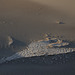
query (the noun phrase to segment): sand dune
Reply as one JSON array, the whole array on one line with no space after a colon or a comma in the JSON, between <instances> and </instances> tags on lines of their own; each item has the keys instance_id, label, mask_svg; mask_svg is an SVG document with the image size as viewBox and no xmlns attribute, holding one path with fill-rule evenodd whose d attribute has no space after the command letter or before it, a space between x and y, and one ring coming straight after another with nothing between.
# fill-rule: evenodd
<instances>
[{"instance_id":1,"label":"sand dune","mask_svg":"<svg viewBox=\"0 0 75 75\"><path fill-rule=\"evenodd\" d=\"M37 2L37 3L33 1L21 0L12 0L14 1L10 0L2 0L4 1L0 1L0 34L1 36L6 35L11 35L15 37L17 39L23 41L31 39L35 39L39 38L41 34L46 32L50 32L55 35L55 34L58 35L62 35L66 37L64 38L71 40L75 40L75 33L74 35L75 28L74 23L75 25L74 18L75 17L72 17L63 11L59 10L58 9L51 6L48 7L47 5L44 5ZM61 21L61 20L65 23L62 25L56 23L56 22L57 20ZM58 2L57 0L56 4Z\"/></svg>"},{"instance_id":2,"label":"sand dune","mask_svg":"<svg viewBox=\"0 0 75 75\"><path fill-rule=\"evenodd\" d=\"M54 37L54 35L57 36L63 36L63 38L61 38L66 40L73 41L74 43L75 39L75 10L74 6L75 8L75 1L73 0L65 0L67 1L63 0L0 0L0 40L4 42L5 42L8 40L4 37L11 36L20 41L26 43L32 40L36 40L42 38L42 34L47 33L51 33ZM34 71L37 67L36 72L40 72L42 74L46 73L47 71L49 75L50 74L51 71L52 74L53 75L53 73L59 74L60 75L61 73L63 74L63 70L65 74L63 75L69 74L69 75L73 75L75 73L74 71L75 69L74 62L70 62L69 64L57 65L53 65L51 68L49 65L49 67L45 65L40 69L40 65L39 67L30 65L32 66L26 65L25 69L23 66L25 66L24 64L17 66L16 64L16 67L15 74L20 71L21 70L20 74L26 70L27 68L27 74L29 70L32 74L33 69ZM10 72L13 73L14 73L13 70L14 72L15 64L14 67L11 63L9 66L6 64L4 64L1 68L1 66L0 64L1 69L0 69L3 75L4 75L4 71L5 71L7 67L8 68L6 72L10 73L9 72L8 70L10 69ZM8 55L9 52L9 55L11 51L12 50L8 51L8 54L7 51L5 51L7 54ZM1 41L0 43L1 45ZM14 52L13 50L12 52ZM50 72L49 71L50 68ZM5 70L4 69L5 67ZM17 69L17 72L16 71Z\"/></svg>"},{"instance_id":3,"label":"sand dune","mask_svg":"<svg viewBox=\"0 0 75 75\"><path fill-rule=\"evenodd\" d=\"M32 1L37 3L37 2L44 5L55 8L55 9L60 10L63 12L67 13L70 17L71 16L73 17L74 16L75 18L75 8L74 10L75 4L74 5L75 1L75 0L65 0L67 1L63 0L56 0L58 1L54 0L30 0ZM69 14L70 14L70 15L69 15Z\"/></svg>"}]
</instances>

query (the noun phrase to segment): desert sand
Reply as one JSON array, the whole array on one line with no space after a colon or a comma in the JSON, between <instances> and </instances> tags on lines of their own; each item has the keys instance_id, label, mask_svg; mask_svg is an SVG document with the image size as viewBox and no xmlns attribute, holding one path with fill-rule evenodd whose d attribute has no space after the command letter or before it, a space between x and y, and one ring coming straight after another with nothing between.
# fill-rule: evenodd
<instances>
[{"instance_id":1,"label":"desert sand","mask_svg":"<svg viewBox=\"0 0 75 75\"><path fill-rule=\"evenodd\" d=\"M51 33L53 37L54 36L59 36L59 37L63 36L62 40L63 39L71 41L75 41L75 9L74 10L75 5L75 1L73 0L55 0L1 0L0 3L0 44L5 43L6 43L7 39L6 40L7 36L11 36L20 41L24 43L28 43L32 40L36 40L41 39L43 34L46 33ZM73 75L75 74L74 69L75 71L75 65L74 63L75 61L72 61L66 64L63 63L62 65L60 64L48 65L48 67L45 63L43 66L41 66L37 63L36 65L32 64L29 65L24 63L20 64L6 64L0 65L0 72L2 75L6 75L9 74L14 75L15 72L15 75L21 75L21 73L23 73L22 75L25 75L25 70L28 74L30 71L30 74L28 75L33 75L33 71L35 71L35 73L41 73L38 75L50 75L50 72L53 75L53 73L57 74L58 75ZM2 51L2 49L0 49L0 55L4 55L2 54L3 52L5 56L7 55L11 55L13 53L17 52L17 50L12 50L12 48L10 52L10 50L5 51L7 50Z\"/></svg>"},{"instance_id":2,"label":"desert sand","mask_svg":"<svg viewBox=\"0 0 75 75\"><path fill-rule=\"evenodd\" d=\"M71 12L73 12L75 12L74 9L72 10L74 11L69 10L70 11L66 10L66 8L68 9L72 9L72 8L69 8L66 2L66 4L65 3L65 1L62 3L65 4L66 6L64 8L66 11L65 12L60 10L64 10L62 8L59 10L58 11L57 7L48 6L41 3L41 2L39 3L31 0L32 1L26 0L21 0L23 1L17 0L14 1L10 0L2 0L4 1L0 1L0 35L2 36L7 35L11 35L17 39L18 39L24 42L25 40L34 39L40 38L40 35L43 33L47 33L47 32L51 33L55 35L60 35L58 36L62 35L67 39L71 40L75 40L75 33L74 35L75 27L74 22L75 14L74 16ZM57 21L63 21L64 24L58 24ZM59 3L59 0L56 2L54 1L54 3L52 2L54 4L56 3L56 6L58 1L59 4L60 4L62 0ZM71 7L72 3L71 6L69 1L68 3ZM63 6L61 5L58 6L60 7L62 6L63 8L64 5ZM50 3L52 5L49 0L48 0L49 2L47 3ZM70 1L72 2L74 0ZM69 11L70 12L70 15L69 13ZM39 0L41 1L43 0Z\"/></svg>"}]
</instances>

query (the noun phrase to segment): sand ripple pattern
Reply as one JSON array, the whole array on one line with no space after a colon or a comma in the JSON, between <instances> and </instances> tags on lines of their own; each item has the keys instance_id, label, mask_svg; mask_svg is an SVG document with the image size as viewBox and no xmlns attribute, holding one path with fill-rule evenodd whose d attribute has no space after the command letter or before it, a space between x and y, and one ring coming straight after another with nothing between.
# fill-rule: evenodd
<instances>
[{"instance_id":1,"label":"sand ripple pattern","mask_svg":"<svg viewBox=\"0 0 75 75\"><path fill-rule=\"evenodd\" d=\"M6 62L7 61L11 61L11 60L20 58L25 57L31 57L36 56L49 55L55 55L60 54L67 53L75 51L75 48L47 48L48 43L42 41L40 42L32 42L32 43L28 45L28 47L20 52L18 52L13 55L9 57L5 57L7 58L3 57L0 61L0 63Z\"/></svg>"}]
</instances>

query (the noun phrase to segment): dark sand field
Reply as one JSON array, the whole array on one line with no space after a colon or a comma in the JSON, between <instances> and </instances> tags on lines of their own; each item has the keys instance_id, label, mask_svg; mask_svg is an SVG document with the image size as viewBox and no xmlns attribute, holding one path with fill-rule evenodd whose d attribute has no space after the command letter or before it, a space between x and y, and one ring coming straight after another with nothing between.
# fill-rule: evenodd
<instances>
[{"instance_id":1,"label":"dark sand field","mask_svg":"<svg viewBox=\"0 0 75 75\"><path fill-rule=\"evenodd\" d=\"M53 37L54 36L59 36L59 37L63 36L62 40L63 39L75 42L75 8L74 10L75 4L74 6L75 2L74 0L66 0L68 1L62 0L58 1L60 0L54 1L56 0L51 1L47 0L15 0L0 0L0 44L5 43L6 43L7 39L6 38L7 36L11 36L15 38L15 39L20 41L24 43L28 43L32 40L35 40L40 39L44 36L41 36L45 33L51 33ZM74 61L67 64L59 65L53 65L45 66L47 65L42 66L34 65L35 64L26 65L25 63L19 64L6 64L0 65L0 75L31 75L35 75L36 72L37 74L36 75L68 75L75 75L75 65L74 63L75 61ZM10 55L13 53L17 52L18 47L15 51L11 49L6 51L7 50L2 51L2 49L0 49L0 56L3 55L2 53L6 52L6 55L4 53L4 56ZM25 74L25 70L27 72L28 74ZM61 24L57 22L62 22L62 24ZM40 71L40 74L37 73L39 73Z\"/></svg>"},{"instance_id":2,"label":"dark sand field","mask_svg":"<svg viewBox=\"0 0 75 75\"><path fill-rule=\"evenodd\" d=\"M0 67L0 75L43 75L41 74L46 75L75 75L75 52L71 53L65 54L64 55L62 54L50 56L45 56L37 57L27 58L23 58L11 61L11 62L1 64ZM62 55L62 59L60 58ZM57 60L54 59L57 58Z\"/></svg>"}]
</instances>

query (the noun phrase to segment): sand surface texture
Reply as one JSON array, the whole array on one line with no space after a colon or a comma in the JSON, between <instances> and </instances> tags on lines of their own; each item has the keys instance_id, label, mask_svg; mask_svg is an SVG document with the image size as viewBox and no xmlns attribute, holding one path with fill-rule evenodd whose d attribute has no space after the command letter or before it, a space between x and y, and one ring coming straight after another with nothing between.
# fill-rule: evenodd
<instances>
[{"instance_id":1,"label":"sand surface texture","mask_svg":"<svg viewBox=\"0 0 75 75\"><path fill-rule=\"evenodd\" d=\"M16 55L16 54L21 57L21 56L24 57L30 56L29 61L27 58L28 63L31 58L31 56L38 56L43 55L41 51L42 50L47 52L43 52L45 56L46 54L51 55L50 57L49 59L52 59L49 61L47 59L47 62L49 62L54 59L54 60L58 60L54 62L57 63L58 63L58 65L53 63L53 65L48 64L41 65L45 62L43 62L39 65L40 64L36 63L35 66L33 61L30 65L28 64L26 64L26 59L24 58L25 59L25 63L23 62L12 64L12 62L5 63L1 65L0 66L0 75L22 75L20 74L24 75L28 74L30 75L34 73L35 75L36 73L39 75L75 75L75 56L74 57L75 53L73 52L75 49L75 7L75 1L73 0L53 0L0 0L0 57L2 56L4 56L8 58L4 58L1 60L8 60L13 57L12 56L12 55ZM44 33L51 33L53 37L54 36L58 36L61 37L62 35L62 40L66 40L71 42L70 46L66 48L55 48L47 49L42 47L41 49L39 45L38 48L40 48L40 53L38 50L36 46L36 42L34 43L31 41L36 40L42 39ZM7 38L8 36L12 36L16 42L8 48L7 45ZM62 60L61 57L62 54L60 53L64 53L66 49L67 52L71 52L68 57L69 57L70 62L65 59ZM59 65L59 59L62 63L63 61L67 61L66 63L60 64ZM28 45L29 46L29 50L25 49L27 50L23 49ZM56 54L56 56L54 57L58 57L58 58L56 58L52 57L51 56L54 54ZM42 62L39 60L42 58L37 57L38 58L37 62ZM29 51L33 51L33 55L31 52ZM65 57L67 58L67 56L65 53ZM46 45L42 43L41 45ZM32 57L32 60L36 58L34 58ZM26 54L29 53L29 55ZM57 56L59 54L59 57L58 56ZM19 60L21 60L20 58ZM54 52L51 52L52 51ZM64 56L63 57L64 59ZM52 61L53 62L55 61Z\"/></svg>"}]
</instances>

